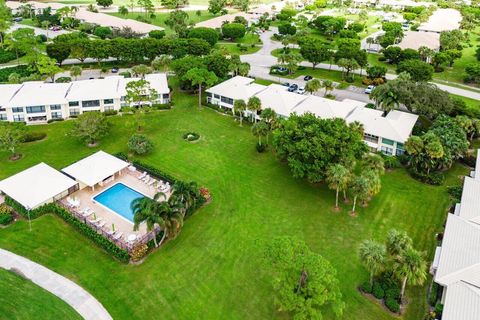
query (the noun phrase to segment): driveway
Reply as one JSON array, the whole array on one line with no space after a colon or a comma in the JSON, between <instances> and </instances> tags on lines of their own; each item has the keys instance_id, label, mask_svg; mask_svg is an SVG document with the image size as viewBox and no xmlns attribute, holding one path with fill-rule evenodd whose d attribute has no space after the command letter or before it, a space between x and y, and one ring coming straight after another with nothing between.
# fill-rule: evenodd
<instances>
[{"instance_id":1,"label":"driveway","mask_svg":"<svg viewBox=\"0 0 480 320\"><path fill-rule=\"evenodd\" d=\"M37 35L44 35L48 38L54 38L59 35L70 33L70 31L64 30L55 31L42 29L43 28L34 27L17 23L15 23L10 27L9 32L22 28L29 28L34 30L36 36Z\"/></svg>"}]
</instances>

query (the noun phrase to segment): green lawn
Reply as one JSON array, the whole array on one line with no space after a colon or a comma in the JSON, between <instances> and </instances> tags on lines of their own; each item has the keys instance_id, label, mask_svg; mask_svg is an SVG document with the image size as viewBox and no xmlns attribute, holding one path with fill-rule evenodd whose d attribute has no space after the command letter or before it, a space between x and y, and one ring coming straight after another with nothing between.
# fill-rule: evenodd
<instances>
[{"instance_id":1,"label":"green lawn","mask_svg":"<svg viewBox=\"0 0 480 320\"><path fill-rule=\"evenodd\" d=\"M115 319L149 319L156 316L165 319L223 319L227 314L229 319L289 319L286 315L278 313L273 304L273 293L268 269L261 262L262 245L274 236L291 235L303 239L314 250L329 260L337 270L347 308L343 319L387 320L395 318L359 293L356 287L368 278L367 272L360 264L356 254L359 243L367 238L384 239L389 228L407 230L419 250L425 251L426 257L431 260L435 244L434 234L441 230L449 200L444 187L427 186L411 179L402 168L388 173L382 179L383 189L366 208L359 208L358 217L353 218L347 213L351 205L343 205L340 213L333 212L334 194L323 185L312 185L302 180L293 179L287 167L278 161L273 153L256 154L254 138L248 125L241 127L230 117L219 114L208 108L196 108L196 98L175 92L173 110L149 114L145 132L155 142L155 152L141 159L184 180L194 180L210 189L214 200L187 220L181 234L151 255L140 265L121 265L56 217L47 215L32 222L33 231L29 233L27 222L21 221L0 231L0 247L28 257L72 279L99 299ZM133 131L126 125L128 117L111 117L112 127L110 137L103 140L97 149L89 149L68 134L73 122L68 121L42 126L30 126L27 130L48 132L47 140L24 145L19 150L25 157L14 163L3 160L0 170L0 179L42 161L57 168L61 168L99 149L112 153L126 150L126 141ZM415 320L423 318L425 307L425 289L409 290L409 298L412 303L404 319ZM460 183L459 177L468 171L456 166L449 174L449 184ZM194 131L202 135L198 143L187 143L181 138L186 131ZM8 159L6 153L0 153L0 159ZM330 314L325 319L334 319Z\"/></svg>"},{"instance_id":2,"label":"green lawn","mask_svg":"<svg viewBox=\"0 0 480 320\"><path fill-rule=\"evenodd\" d=\"M62 300L42 288L14 273L0 268L0 319L82 319L77 312Z\"/></svg>"},{"instance_id":3,"label":"green lawn","mask_svg":"<svg viewBox=\"0 0 480 320\"><path fill-rule=\"evenodd\" d=\"M165 24L165 21L168 17L169 13L164 12L160 13L157 12L155 19L149 19L151 24L165 28L165 33L170 34L175 33L170 27ZM195 24L203 21L211 19L216 16L207 11L201 11L201 15L199 17L196 13L196 11L186 11L189 16L189 21ZM108 13L111 15L122 18L136 19L139 16L145 17L145 13L135 12L131 12L127 14L129 15L124 16L118 13Z\"/></svg>"},{"instance_id":4,"label":"green lawn","mask_svg":"<svg viewBox=\"0 0 480 320\"><path fill-rule=\"evenodd\" d=\"M480 101L466 97L461 96L452 94L450 94L450 96L455 97L465 102L468 108L475 110L480 110Z\"/></svg>"}]
</instances>

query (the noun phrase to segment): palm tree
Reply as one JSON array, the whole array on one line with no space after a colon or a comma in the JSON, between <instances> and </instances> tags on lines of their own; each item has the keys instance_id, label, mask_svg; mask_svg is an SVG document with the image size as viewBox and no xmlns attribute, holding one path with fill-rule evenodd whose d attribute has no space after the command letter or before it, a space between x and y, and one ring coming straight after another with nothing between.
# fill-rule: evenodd
<instances>
[{"instance_id":1,"label":"palm tree","mask_svg":"<svg viewBox=\"0 0 480 320\"><path fill-rule=\"evenodd\" d=\"M123 16L129 15L128 14L129 12L127 7L125 6L120 6L118 9L118 13L122 15Z\"/></svg>"},{"instance_id":2,"label":"palm tree","mask_svg":"<svg viewBox=\"0 0 480 320\"><path fill-rule=\"evenodd\" d=\"M251 129L254 136L257 136L259 140L257 144L262 145L262 137L268 135L268 125L263 121L261 121L254 124Z\"/></svg>"},{"instance_id":3,"label":"palm tree","mask_svg":"<svg viewBox=\"0 0 480 320\"><path fill-rule=\"evenodd\" d=\"M394 260L393 269L395 274L402 279L401 298L402 300L404 295L407 283L413 285L422 285L427 278L426 263L420 252L417 251L412 248L409 248Z\"/></svg>"},{"instance_id":4,"label":"palm tree","mask_svg":"<svg viewBox=\"0 0 480 320\"><path fill-rule=\"evenodd\" d=\"M350 179L350 172L346 167L341 164L335 164L330 166L327 170L326 175L326 180L330 189L336 190L336 195L335 208L339 209L338 208L338 199L340 190L346 190Z\"/></svg>"},{"instance_id":5,"label":"palm tree","mask_svg":"<svg viewBox=\"0 0 480 320\"><path fill-rule=\"evenodd\" d=\"M381 175L382 174L383 174L385 170L384 165L384 161L382 157L380 155L376 154L367 154L364 159L364 163L365 167L376 172Z\"/></svg>"},{"instance_id":6,"label":"palm tree","mask_svg":"<svg viewBox=\"0 0 480 320\"><path fill-rule=\"evenodd\" d=\"M325 89L325 93L324 96L326 96L327 95L329 91L333 91L335 87L333 82L330 80L323 80L322 83L323 88Z\"/></svg>"},{"instance_id":7,"label":"palm tree","mask_svg":"<svg viewBox=\"0 0 480 320\"><path fill-rule=\"evenodd\" d=\"M173 191L169 200L169 202L173 203L180 204L179 209L184 217L189 208L193 206L196 202L199 196L198 186L195 182L191 182L187 183L181 181L177 181L173 184L172 189Z\"/></svg>"},{"instance_id":8,"label":"palm tree","mask_svg":"<svg viewBox=\"0 0 480 320\"><path fill-rule=\"evenodd\" d=\"M139 228L140 223L146 222L147 230L149 232L155 229L156 226L163 226L164 222L160 212L158 209L158 202L145 197L137 199L132 202L131 207L134 213L134 229L136 232ZM154 239L155 247L159 247L158 246L155 235Z\"/></svg>"},{"instance_id":9,"label":"palm tree","mask_svg":"<svg viewBox=\"0 0 480 320\"><path fill-rule=\"evenodd\" d=\"M313 79L309 81L308 81L305 86L305 91L306 91L311 94L313 94L317 91L322 87L322 83L317 79Z\"/></svg>"},{"instance_id":10,"label":"palm tree","mask_svg":"<svg viewBox=\"0 0 480 320\"><path fill-rule=\"evenodd\" d=\"M412 241L405 231L399 231L395 229L391 229L387 234L386 247L388 255L393 258L402 254L406 250L412 247Z\"/></svg>"},{"instance_id":11,"label":"palm tree","mask_svg":"<svg viewBox=\"0 0 480 320\"><path fill-rule=\"evenodd\" d=\"M377 87L371 92L370 96L381 109L385 111L389 111L395 109L399 106L400 103L398 98L396 94L390 90L387 86L382 85Z\"/></svg>"},{"instance_id":12,"label":"palm tree","mask_svg":"<svg viewBox=\"0 0 480 320\"><path fill-rule=\"evenodd\" d=\"M244 112L247 108L247 105L243 99L237 99L239 100L235 100L233 106L233 111L234 115L237 111L239 115L240 125L241 127L242 125L244 113Z\"/></svg>"},{"instance_id":13,"label":"palm tree","mask_svg":"<svg viewBox=\"0 0 480 320\"><path fill-rule=\"evenodd\" d=\"M362 139L363 139L364 133L364 125L358 121L355 121L351 123L350 122L349 126L354 132L358 133L361 138Z\"/></svg>"},{"instance_id":14,"label":"palm tree","mask_svg":"<svg viewBox=\"0 0 480 320\"><path fill-rule=\"evenodd\" d=\"M372 170L368 170L362 174L367 179L369 183L368 185L369 187L367 191L368 195L368 197L372 197L380 192L381 186L381 181L378 172ZM366 204L366 202L367 198L363 198L364 202L362 203Z\"/></svg>"},{"instance_id":15,"label":"palm tree","mask_svg":"<svg viewBox=\"0 0 480 320\"><path fill-rule=\"evenodd\" d=\"M359 251L359 256L362 263L370 272L370 284L373 285L373 280L374 276L378 274L384 267L386 260L386 251L385 246L381 244L371 240L365 240L360 244Z\"/></svg>"},{"instance_id":16,"label":"palm tree","mask_svg":"<svg viewBox=\"0 0 480 320\"><path fill-rule=\"evenodd\" d=\"M370 49L372 43L373 45L375 42L374 38L373 37L369 37L366 39L366 43L368 44L368 49Z\"/></svg>"},{"instance_id":17,"label":"palm tree","mask_svg":"<svg viewBox=\"0 0 480 320\"><path fill-rule=\"evenodd\" d=\"M252 122L256 122L256 116L257 112L261 110L261 100L257 97L254 96L250 98L249 99L247 103L247 109L252 112L251 113L252 118Z\"/></svg>"},{"instance_id":18,"label":"palm tree","mask_svg":"<svg viewBox=\"0 0 480 320\"><path fill-rule=\"evenodd\" d=\"M158 71L163 70L165 73L168 69L168 67L172 61L170 56L165 54L163 55L158 56L151 62L151 66L154 70Z\"/></svg>"},{"instance_id":19,"label":"palm tree","mask_svg":"<svg viewBox=\"0 0 480 320\"><path fill-rule=\"evenodd\" d=\"M164 234L160 243L161 244L166 237L171 238L175 238L178 234L180 230L183 225L183 220L184 218L182 214L177 208L176 206L164 201L158 204L158 210L159 214L162 218L163 224L162 222L161 226L164 231Z\"/></svg>"},{"instance_id":20,"label":"palm tree","mask_svg":"<svg viewBox=\"0 0 480 320\"><path fill-rule=\"evenodd\" d=\"M370 188L368 179L362 175L354 178L350 187L354 195L354 198L352 210L352 214L355 214L356 206L357 199L363 200L367 198Z\"/></svg>"},{"instance_id":21,"label":"palm tree","mask_svg":"<svg viewBox=\"0 0 480 320\"><path fill-rule=\"evenodd\" d=\"M268 129L268 133L266 136L266 143L268 146L269 140L269 133L273 131L277 124L277 116L276 112L272 109L271 108L267 108L262 111L261 116L262 120L267 124Z\"/></svg>"}]
</instances>

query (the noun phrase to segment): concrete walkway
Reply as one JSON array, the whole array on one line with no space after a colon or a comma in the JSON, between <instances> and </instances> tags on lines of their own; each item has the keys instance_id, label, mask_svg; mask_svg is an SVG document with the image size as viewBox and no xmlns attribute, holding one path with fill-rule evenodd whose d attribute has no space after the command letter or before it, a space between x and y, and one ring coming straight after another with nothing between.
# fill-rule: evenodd
<instances>
[{"instance_id":1,"label":"concrete walkway","mask_svg":"<svg viewBox=\"0 0 480 320\"><path fill-rule=\"evenodd\" d=\"M91 295L85 290L73 282L62 276L28 259L5 250L0 249L0 267L14 272L23 274L25 278L30 280L37 285L50 292L63 300L79 313L85 319L90 320L110 320L112 318L103 306Z\"/></svg>"}]
</instances>

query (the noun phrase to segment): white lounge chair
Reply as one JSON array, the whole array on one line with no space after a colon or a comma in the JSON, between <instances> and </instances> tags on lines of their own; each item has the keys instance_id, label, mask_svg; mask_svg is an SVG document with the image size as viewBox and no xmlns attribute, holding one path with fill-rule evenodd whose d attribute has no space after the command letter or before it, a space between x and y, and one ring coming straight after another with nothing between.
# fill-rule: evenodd
<instances>
[{"instance_id":1,"label":"white lounge chair","mask_svg":"<svg viewBox=\"0 0 480 320\"><path fill-rule=\"evenodd\" d=\"M148 178L142 181L144 182L144 183L148 185L150 183L151 179L148 175Z\"/></svg>"},{"instance_id":2,"label":"white lounge chair","mask_svg":"<svg viewBox=\"0 0 480 320\"><path fill-rule=\"evenodd\" d=\"M137 178L140 180L144 179L146 176L147 174L144 170L143 174L142 174Z\"/></svg>"},{"instance_id":3,"label":"white lounge chair","mask_svg":"<svg viewBox=\"0 0 480 320\"><path fill-rule=\"evenodd\" d=\"M141 180L146 183L150 180L150 176L148 174L142 179Z\"/></svg>"},{"instance_id":4,"label":"white lounge chair","mask_svg":"<svg viewBox=\"0 0 480 320\"><path fill-rule=\"evenodd\" d=\"M115 235L113 237L114 240L118 240L124 235L122 234L124 233L120 232Z\"/></svg>"},{"instance_id":5,"label":"white lounge chair","mask_svg":"<svg viewBox=\"0 0 480 320\"><path fill-rule=\"evenodd\" d=\"M106 223L106 221L100 221L97 225L97 227L102 228Z\"/></svg>"},{"instance_id":6,"label":"white lounge chair","mask_svg":"<svg viewBox=\"0 0 480 320\"><path fill-rule=\"evenodd\" d=\"M110 229L106 231L107 234L111 236L115 234L116 232L117 231L113 230Z\"/></svg>"},{"instance_id":7,"label":"white lounge chair","mask_svg":"<svg viewBox=\"0 0 480 320\"><path fill-rule=\"evenodd\" d=\"M157 180L153 179L151 181L147 183L148 186L152 186L156 181Z\"/></svg>"},{"instance_id":8,"label":"white lounge chair","mask_svg":"<svg viewBox=\"0 0 480 320\"><path fill-rule=\"evenodd\" d=\"M90 222L96 224L102 220L101 218L98 218L94 220L89 220Z\"/></svg>"},{"instance_id":9,"label":"white lounge chair","mask_svg":"<svg viewBox=\"0 0 480 320\"><path fill-rule=\"evenodd\" d=\"M88 217L93 214L93 211L91 209L87 207L88 208L85 208L82 212L82 216L84 217Z\"/></svg>"}]
</instances>

